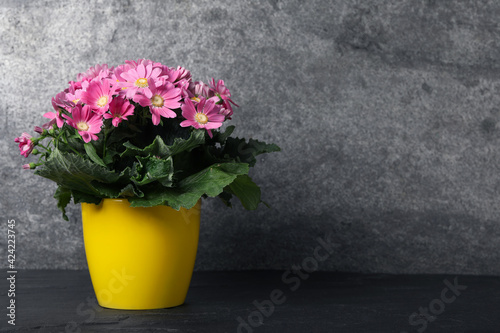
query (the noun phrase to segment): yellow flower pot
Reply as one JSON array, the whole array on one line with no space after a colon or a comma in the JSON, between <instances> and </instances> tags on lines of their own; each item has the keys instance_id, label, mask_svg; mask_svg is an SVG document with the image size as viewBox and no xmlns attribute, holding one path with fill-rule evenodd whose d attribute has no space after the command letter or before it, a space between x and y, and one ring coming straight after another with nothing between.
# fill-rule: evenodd
<instances>
[{"instance_id":1,"label":"yellow flower pot","mask_svg":"<svg viewBox=\"0 0 500 333\"><path fill-rule=\"evenodd\" d=\"M192 276L198 244L199 234L201 200L189 210L183 208L177 211L168 206L142 207L132 208L126 199L103 199L100 205L82 203L83 234L89 271L98 302L102 307L118 309L154 309L178 306L184 303Z\"/></svg>"}]
</instances>

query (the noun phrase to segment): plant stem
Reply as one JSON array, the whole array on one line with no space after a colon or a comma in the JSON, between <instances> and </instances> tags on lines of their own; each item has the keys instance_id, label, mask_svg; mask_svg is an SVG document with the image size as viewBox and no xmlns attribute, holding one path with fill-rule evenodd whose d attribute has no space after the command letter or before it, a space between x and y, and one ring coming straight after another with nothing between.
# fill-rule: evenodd
<instances>
[{"instance_id":1,"label":"plant stem","mask_svg":"<svg viewBox=\"0 0 500 333\"><path fill-rule=\"evenodd\" d=\"M61 136L63 137L62 138L65 144L74 152L83 159L85 158L71 145L69 145L64 131L62 131L60 132L65 134Z\"/></svg>"}]
</instances>

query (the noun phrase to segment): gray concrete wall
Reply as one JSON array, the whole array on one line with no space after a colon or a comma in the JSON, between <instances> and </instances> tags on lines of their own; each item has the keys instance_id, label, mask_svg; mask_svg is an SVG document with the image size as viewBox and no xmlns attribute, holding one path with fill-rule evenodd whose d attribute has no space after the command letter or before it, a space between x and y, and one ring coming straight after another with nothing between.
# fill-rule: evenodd
<instances>
[{"instance_id":1,"label":"gray concrete wall","mask_svg":"<svg viewBox=\"0 0 500 333\"><path fill-rule=\"evenodd\" d=\"M286 269L312 255L319 236L333 244L334 253L318 267L323 270L401 273L435 273L500 274L500 147L500 34L498 1L278 1L40 1L0 0L0 112L1 182L0 203L3 235L7 219L17 220L17 267L22 268L86 268L79 207L73 206L69 209L70 223L63 221L52 198L55 185L19 168L26 161L19 155L13 138L43 122L42 114L51 110L50 99L80 72L97 63L120 64L127 59L147 58L173 66L186 66L197 79L223 78L231 89L238 108L233 119L237 134L278 143L283 152L262 157L251 175L262 187L264 200L273 206L249 213L238 206L229 211L217 200L205 201L196 270L259 269ZM0 253L6 258L6 236L0 236Z\"/></svg>"}]
</instances>

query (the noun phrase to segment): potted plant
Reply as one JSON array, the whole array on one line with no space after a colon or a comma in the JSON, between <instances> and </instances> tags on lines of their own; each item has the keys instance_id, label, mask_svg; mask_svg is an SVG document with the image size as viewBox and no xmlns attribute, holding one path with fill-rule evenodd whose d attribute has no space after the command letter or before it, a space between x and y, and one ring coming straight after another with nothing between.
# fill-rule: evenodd
<instances>
[{"instance_id":1,"label":"potted plant","mask_svg":"<svg viewBox=\"0 0 500 333\"><path fill-rule=\"evenodd\" d=\"M89 270L99 304L105 307L128 309L141 309L171 307L184 303L193 268L198 242L201 198L218 197L227 205L231 207L231 199L236 196L246 209L256 209L261 202L260 189L248 175L249 168L254 166L258 154L280 151L278 146L251 139L247 140L231 136L235 126L223 126L233 115L234 103L224 81L212 79L208 84L193 80L189 71L181 67L170 67L144 58L114 67L100 64L77 76L77 80L69 82L69 86L52 99L53 111L43 115L50 120L43 125L35 127L36 137L26 133L15 139L23 156L35 155L39 160L22 165L24 169L35 169L35 174L56 182L58 186L54 196L65 220L65 208L72 198L75 204L81 203L84 239Z\"/></svg>"}]
</instances>

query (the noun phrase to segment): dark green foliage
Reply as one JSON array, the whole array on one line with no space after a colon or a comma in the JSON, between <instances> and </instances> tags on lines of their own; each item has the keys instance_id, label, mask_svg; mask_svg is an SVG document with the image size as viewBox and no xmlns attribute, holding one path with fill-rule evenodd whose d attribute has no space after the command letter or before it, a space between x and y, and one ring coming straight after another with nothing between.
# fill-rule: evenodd
<instances>
[{"instance_id":1,"label":"dark green foliage","mask_svg":"<svg viewBox=\"0 0 500 333\"><path fill-rule=\"evenodd\" d=\"M251 139L247 142L243 139L229 137L235 128L230 125L223 133L213 129L213 138L209 137L205 130L180 127L178 119L163 119L159 126L154 126L149 122L141 125L141 119L132 119L113 128L107 120L98 140L85 143L74 129L65 125L52 136L54 146L46 156L46 161L38 167L35 173L56 182L59 186L54 196L58 202L58 206L66 220L65 208L72 198L75 203L85 202L98 204L103 198L127 198L133 206L148 207L158 205L168 205L176 209L193 207L201 197L220 197L229 207L232 196L238 197L246 209L256 209L260 201L260 189L248 175L249 167L255 166L257 154L279 151L279 147Z\"/></svg>"}]
</instances>

